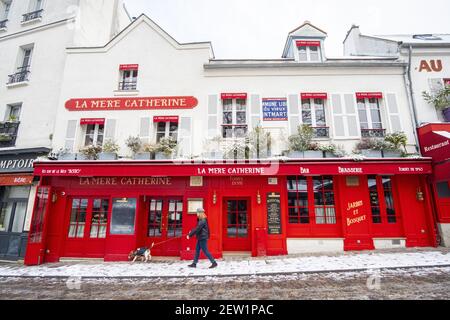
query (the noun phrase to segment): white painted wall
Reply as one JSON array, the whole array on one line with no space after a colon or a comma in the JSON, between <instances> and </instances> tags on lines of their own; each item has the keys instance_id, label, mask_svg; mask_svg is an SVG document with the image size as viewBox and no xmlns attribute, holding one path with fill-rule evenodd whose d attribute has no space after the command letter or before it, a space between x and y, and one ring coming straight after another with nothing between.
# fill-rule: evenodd
<instances>
[{"instance_id":1,"label":"white painted wall","mask_svg":"<svg viewBox=\"0 0 450 320\"><path fill-rule=\"evenodd\" d=\"M299 239L287 238L287 248L288 254L318 253L327 253L344 252L344 239Z\"/></svg>"},{"instance_id":2,"label":"white painted wall","mask_svg":"<svg viewBox=\"0 0 450 320\"><path fill-rule=\"evenodd\" d=\"M121 145L120 155L125 156L131 153L125 146L125 140L131 135L135 136L139 134L139 126L141 118L153 118L153 116L172 115L192 118L192 130L190 134L193 145L191 152L185 152L184 156L197 156L202 154L207 138L220 134L221 116L220 92L246 92L250 98L255 95L261 98L296 96L300 100L300 92L324 92L341 95L349 94L356 104L355 92L381 92L395 95L401 116L402 129L407 133L410 151L415 151L415 141L404 81L402 67L347 67L343 68L315 67L215 69L204 69L204 64L209 62L210 48L208 44L182 46L178 45L146 17L142 17L104 49L77 49L69 50L65 71L65 75L57 117L57 125L55 131L54 150L64 149L68 120L76 120L78 128L76 146L73 151L77 152L83 141L79 122L80 118L104 118L117 120L115 140ZM64 107L65 102L74 98L95 98L120 96L116 91L119 81L119 64L139 64L138 92L136 96L142 97L161 96L196 96L200 103L194 110L166 111L162 110L150 111L123 111L69 112ZM217 125L214 132L208 132L208 102L210 94L217 102ZM267 122L262 125L287 138L291 130L288 122ZM329 141L344 146L350 153L360 138L359 134L352 139L335 139L333 135ZM384 99L382 109L384 127L390 132L390 123ZM332 106L329 98L327 108L327 119L330 127L333 128ZM280 152L286 149L286 142L276 138L274 149Z\"/></svg>"}]
</instances>

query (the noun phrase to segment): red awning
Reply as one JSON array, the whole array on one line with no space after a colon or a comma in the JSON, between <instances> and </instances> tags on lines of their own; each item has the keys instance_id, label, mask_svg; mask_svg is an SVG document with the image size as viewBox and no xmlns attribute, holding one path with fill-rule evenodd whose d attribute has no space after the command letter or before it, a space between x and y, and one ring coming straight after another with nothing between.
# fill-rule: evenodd
<instances>
[{"instance_id":1,"label":"red awning","mask_svg":"<svg viewBox=\"0 0 450 320\"><path fill-rule=\"evenodd\" d=\"M105 118L82 118L80 121L80 125L104 125L105 123Z\"/></svg>"},{"instance_id":2,"label":"red awning","mask_svg":"<svg viewBox=\"0 0 450 320\"><path fill-rule=\"evenodd\" d=\"M418 129L418 133L421 150L423 156L430 157L434 159L432 160L436 163L445 161L450 160L450 123L434 123L432 124L428 124L419 128Z\"/></svg>"},{"instance_id":3,"label":"red awning","mask_svg":"<svg viewBox=\"0 0 450 320\"><path fill-rule=\"evenodd\" d=\"M179 122L179 116L156 116L153 118L153 122L155 123L162 122Z\"/></svg>"},{"instance_id":4,"label":"red awning","mask_svg":"<svg viewBox=\"0 0 450 320\"><path fill-rule=\"evenodd\" d=\"M223 93L221 94L221 98L222 100L229 99L247 99L247 93Z\"/></svg>"},{"instance_id":5,"label":"red awning","mask_svg":"<svg viewBox=\"0 0 450 320\"><path fill-rule=\"evenodd\" d=\"M303 46L312 47L310 46L320 47L321 43L320 41L307 41L301 40L303 41L296 41L297 48L298 47L305 47Z\"/></svg>"},{"instance_id":6,"label":"red awning","mask_svg":"<svg viewBox=\"0 0 450 320\"><path fill-rule=\"evenodd\" d=\"M121 64L119 68L121 70L119 71L130 70L137 70L139 69L139 65L137 64Z\"/></svg>"},{"instance_id":7,"label":"red awning","mask_svg":"<svg viewBox=\"0 0 450 320\"><path fill-rule=\"evenodd\" d=\"M326 100L328 98L327 93L301 93L301 99L322 99Z\"/></svg>"},{"instance_id":8,"label":"red awning","mask_svg":"<svg viewBox=\"0 0 450 320\"><path fill-rule=\"evenodd\" d=\"M33 175L0 175L0 186L16 186L31 185L33 181Z\"/></svg>"},{"instance_id":9,"label":"red awning","mask_svg":"<svg viewBox=\"0 0 450 320\"><path fill-rule=\"evenodd\" d=\"M380 92L357 92L356 95L357 99L373 98L377 99L381 99L383 98L383 94Z\"/></svg>"}]
</instances>

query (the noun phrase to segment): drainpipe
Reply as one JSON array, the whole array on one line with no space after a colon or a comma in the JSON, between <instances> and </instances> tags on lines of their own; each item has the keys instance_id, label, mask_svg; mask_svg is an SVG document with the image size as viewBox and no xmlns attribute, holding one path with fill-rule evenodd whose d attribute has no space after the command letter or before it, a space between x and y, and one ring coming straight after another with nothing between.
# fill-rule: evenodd
<instances>
[{"instance_id":1,"label":"drainpipe","mask_svg":"<svg viewBox=\"0 0 450 320\"><path fill-rule=\"evenodd\" d=\"M417 134L417 128L419 127L419 123L417 115L417 110L415 102L412 81L411 67L412 63L412 46L410 45L408 49L409 50L408 55L408 64L407 71L404 75L405 79L406 91L407 91L408 101L410 105L410 109L412 110L413 124L414 128L413 133L414 131L414 136L416 140L416 152L420 152L418 135Z\"/></svg>"}]
</instances>

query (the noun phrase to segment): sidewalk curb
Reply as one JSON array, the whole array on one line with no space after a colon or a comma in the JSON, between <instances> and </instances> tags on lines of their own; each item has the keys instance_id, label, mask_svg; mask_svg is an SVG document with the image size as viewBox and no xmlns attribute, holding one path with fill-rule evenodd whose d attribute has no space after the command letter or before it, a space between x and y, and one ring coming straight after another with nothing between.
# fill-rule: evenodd
<instances>
[{"instance_id":1,"label":"sidewalk curb","mask_svg":"<svg viewBox=\"0 0 450 320\"><path fill-rule=\"evenodd\" d=\"M387 270L406 269L406 270L419 268L423 269L442 268L450 267L450 264L445 264L441 265L405 266L370 268L341 269L329 270L318 270L302 271L280 272L252 273L245 274L207 275L209 274L201 275L169 276L120 276L116 277L102 276L63 276L59 275L51 276L7 275L0 275L0 279L61 279L78 278L90 280L102 279L123 280L127 279L132 280L171 279L196 279L212 277L220 278L249 277L279 276L288 275L311 274L342 273L355 272L370 271L374 270L381 271Z\"/></svg>"}]
</instances>

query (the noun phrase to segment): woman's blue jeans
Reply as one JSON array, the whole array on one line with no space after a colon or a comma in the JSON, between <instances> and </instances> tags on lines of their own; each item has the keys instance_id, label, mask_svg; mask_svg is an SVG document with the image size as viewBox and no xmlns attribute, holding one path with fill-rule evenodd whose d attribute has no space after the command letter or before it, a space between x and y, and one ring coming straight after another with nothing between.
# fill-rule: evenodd
<instances>
[{"instance_id":1,"label":"woman's blue jeans","mask_svg":"<svg viewBox=\"0 0 450 320\"><path fill-rule=\"evenodd\" d=\"M207 239L203 239L205 240L197 240L196 250L194 260L194 262L192 263L196 264L198 263L200 255L200 251L202 250L210 261L212 263L216 262L215 261L211 254L208 250L207 245Z\"/></svg>"}]
</instances>

